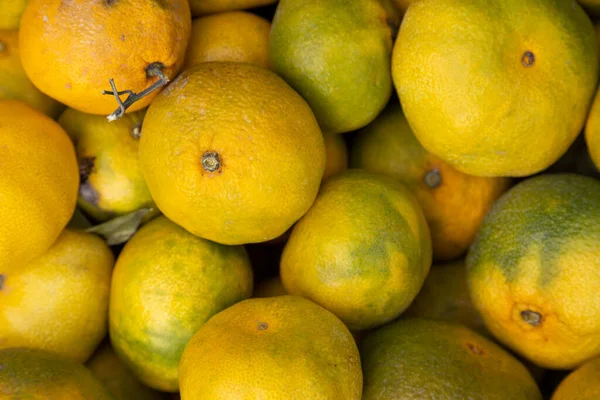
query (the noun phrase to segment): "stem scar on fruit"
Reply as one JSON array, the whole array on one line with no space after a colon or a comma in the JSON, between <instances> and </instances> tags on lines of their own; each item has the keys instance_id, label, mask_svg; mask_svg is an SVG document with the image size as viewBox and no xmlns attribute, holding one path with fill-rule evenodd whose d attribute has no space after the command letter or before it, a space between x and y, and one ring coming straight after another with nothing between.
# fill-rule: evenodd
<instances>
[{"instance_id":1,"label":"stem scar on fruit","mask_svg":"<svg viewBox=\"0 0 600 400\"><path fill-rule=\"evenodd\" d=\"M203 167L206 171L211 173L217 171L221 166L221 161L218 153L214 151L206 151L202 156L201 162Z\"/></svg>"},{"instance_id":2,"label":"stem scar on fruit","mask_svg":"<svg viewBox=\"0 0 600 400\"><path fill-rule=\"evenodd\" d=\"M425 174L423 179L425 184L429 187L429 188L434 189L438 187L442 184L442 178L439 169L435 168L435 169L429 171Z\"/></svg>"},{"instance_id":3,"label":"stem scar on fruit","mask_svg":"<svg viewBox=\"0 0 600 400\"><path fill-rule=\"evenodd\" d=\"M258 330L261 331L268 329L268 324L265 322L260 322L257 327Z\"/></svg>"},{"instance_id":4,"label":"stem scar on fruit","mask_svg":"<svg viewBox=\"0 0 600 400\"><path fill-rule=\"evenodd\" d=\"M535 55L530 51L526 51L523 55L521 59L522 64L526 67L530 67L534 65L535 61Z\"/></svg>"},{"instance_id":5,"label":"stem scar on fruit","mask_svg":"<svg viewBox=\"0 0 600 400\"><path fill-rule=\"evenodd\" d=\"M529 310L525 310L520 313L522 319L529 324L533 326L538 326L541 324L542 320L542 316L540 313L533 311Z\"/></svg>"},{"instance_id":6,"label":"stem scar on fruit","mask_svg":"<svg viewBox=\"0 0 600 400\"><path fill-rule=\"evenodd\" d=\"M114 95L117 101L119 108L109 115L107 118L109 122L114 121L122 117L125 113L126 109L130 107L132 104L158 89L166 85L169 81L169 79L161 70L166 66L159 62L154 62L146 68L147 77L156 77L160 78L147 88L137 94L131 90L118 91L113 78L109 80L112 90L104 90L102 94ZM129 94L125 101L121 101L120 96L125 94Z\"/></svg>"}]
</instances>

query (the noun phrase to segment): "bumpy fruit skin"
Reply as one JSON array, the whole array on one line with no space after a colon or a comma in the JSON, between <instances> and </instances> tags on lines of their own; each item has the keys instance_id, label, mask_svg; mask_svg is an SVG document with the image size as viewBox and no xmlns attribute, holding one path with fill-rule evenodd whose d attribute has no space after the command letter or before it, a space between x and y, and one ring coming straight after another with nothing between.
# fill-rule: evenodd
<instances>
[{"instance_id":1,"label":"bumpy fruit skin","mask_svg":"<svg viewBox=\"0 0 600 400\"><path fill-rule=\"evenodd\" d=\"M162 72L170 79L174 78L182 66L190 33L191 19L189 6L187 0L101 1L75 0L71 1L53 0L30 0L22 17L19 38L23 67L34 85L44 93L70 107L86 113L108 115L119 107L113 95L103 95L103 90L112 90L108 80L114 79L118 91L129 90L139 93L158 80L158 76L152 76L148 67L153 64L162 65ZM156 95L157 90L130 106L127 111L134 111L146 107Z\"/></svg>"},{"instance_id":2,"label":"bumpy fruit skin","mask_svg":"<svg viewBox=\"0 0 600 400\"><path fill-rule=\"evenodd\" d=\"M190 39L186 53L184 70L202 62L219 61L246 62L267 68L269 67L268 44L271 25L269 21L250 12L238 11L231 11L200 17L193 20Z\"/></svg>"},{"instance_id":3,"label":"bumpy fruit skin","mask_svg":"<svg viewBox=\"0 0 600 400\"><path fill-rule=\"evenodd\" d=\"M302 399L328 399L361 400L362 376L359 353L353 338L345 325L330 312L310 301L299 297L286 295L267 298L245 300L217 314L195 333L185 349L180 366L180 387L182 400L207 400L252 399L259 398L273 400Z\"/></svg>"},{"instance_id":4,"label":"bumpy fruit skin","mask_svg":"<svg viewBox=\"0 0 600 400\"><path fill-rule=\"evenodd\" d=\"M377 119L357 133L351 153L351 166L389 175L407 187L417 198L426 218L431 231L434 259L438 261L451 260L463 255L471 244L484 217L494 202L509 188L510 178L478 177L460 172L436 156L424 149L415 136L399 105L391 104Z\"/></svg>"},{"instance_id":5,"label":"bumpy fruit skin","mask_svg":"<svg viewBox=\"0 0 600 400\"><path fill-rule=\"evenodd\" d=\"M116 400L93 374L81 364L74 361L49 352L37 349L10 348L0 350L0 384L2 399L42 399L65 400Z\"/></svg>"},{"instance_id":6,"label":"bumpy fruit skin","mask_svg":"<svg viewBox=\"0 0 600 400\"><path fill-rule=\"evenodd\" d=\"M511 354L490 340L461 325L446 322L415 318L401 318L369 334L362 339L360 348L364 378L363 400L421 399L425 398L436 399L542 400L541 393L529 371Z\"/></svg>"},{"instance_id":7,"label":"bumpy fruit skin","mask_svg":"<svg viewBox=\"0 0 600 400\"><path fill-rule=\"evenodd\" d=\"M305 297L324 307L339 317L351 330L362 330L377 327L398 317L409 305L420 289L430 269L432 258L430 233L424 216L414 196L404 187L388 176L356 169L350 169L325 181L313 206L295 225L281 257L280 272L283 285L288 293Z\"/></svg>"},{"instance_id":8,"label":"bumpy fruit skin","mask_svg":"<svg viewBox=\"0 0 600 400\"><path fill-rule=\"evenodd\" d=\"M253 274L248 256L243 246L226 246L196 237L163 216L159 216L145 224L127 243L119 255L113 272L109 310L109 332L112 345L118 356L145 385L161 391L174 392L178 391L178 371L180 359L185 346L194 333L214 314L251 296L253 287Z\"/></svg>"},{"instance_id":9,"label":"bumpy fruit skin","mask_svg":"<svg viewBox=\"0 0 600 400\"><path fill-rule=\"evenodd\" d=\"M471 300L481 315L488 330L503 344L540 367L556 369L571 369L600 354L600 299L596 293L600 283L600 248L600 183L592 178L571 174L549 174L530 178L517 184L498 200L484 220L467 257L467 275Z\"/></svg>"},{"instance_id":10,"label":"bumpy fruit skin","mask_svg":"<svg viewBox=\"0 0 600 400\"><path fill-rule=\"evenodd\" d=\"M18 30L0 30L0 99L13 99L22 101L52 118L56 118L65 108L63 105L41 92L33 84L29 79L22 66L18 42Z\"/></svg>"},{"instance_id":11,"label":"bumpy fruit skin","mask_svg":"<svg viewBox=\"0 0 600 400\"><path fill-rule=\"evenodd\" d=\"M389 3L378 0L359 0L350 2L343 0L280 0L273 20L269 46L272 68L306 99L315 113L323 131L327 133L344 133L363 127L373 120L386 105L392 92L392 81L389 61L399 18Z\"/></svg>"},{"instance_id":12,"label":"bumpy fruit skin","mask_svg":"<svg viewBox=\"0 0 600 400\"><path fill-rule=\"evenodd\" d=\"M430 0L414 2L405 14L394 48L392 60L393 80L407 118L417 138L426 149L462 172L479 176L528 176L546 169L564 154L582 129L597 86L599 69L596 35L590 19L575 1L547 0Z\"/></svg>"},{"instance_id":13,"label":"bumpy fruit skin","mask_svg":"<svg viewBox=\"0 0 600 400\"><path fill-rule=\"evenodd\" d=\"M228 62L206 62L185 71L157 96L147 111L142 128L143 134L140 143L140 161L144 177L156 204L167 217L197 236L223 244L234 245L268 241L281 235L307 211L316 197L324 170L326 154L323 136L312 111L304 99L272 71L252 64Z\"/></svg>"},{"instance_id":14,"label":"bumpy fruit skin","mask_svg":"<svg viewBox=\"0 0 600 400\"><path fill-rule=\"evenodd\" d=\"M74 147L66 132L53 120L25 103L15 100L0 100L0 202L0 270L8 266L27 263L48 250L67 224L75 210L79 177Z\"/></svg>"},{"instance_id":15,"label":"bumpy fruit skin","mask_svg":"<svg viewBox=\"0 0 600 400\"><path fill-rule=\"evenodd\" d=\"M2 303L0 310L0 348L19 347L37 348L50 351L78 362L86 362L107 333L108 321L108 306L112 269L114 262L113 253L101 238L90 233L66 229L55 242L43 255L28 263L11 265L0 270L3 277L0 292Z\"/></svg>"}]
</instances>

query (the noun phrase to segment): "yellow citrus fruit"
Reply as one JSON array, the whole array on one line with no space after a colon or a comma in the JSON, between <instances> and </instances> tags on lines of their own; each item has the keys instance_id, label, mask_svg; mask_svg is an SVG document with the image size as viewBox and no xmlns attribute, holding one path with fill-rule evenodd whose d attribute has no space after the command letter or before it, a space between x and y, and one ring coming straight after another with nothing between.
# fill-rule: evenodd
<instances>
[{"instance_id":1,"label":"yellow citrus fruit","mask_svg":"<svg viewBox=\"0 0 600 400\"><path fill-rule=\"evenodd\" d=\"M228 245L233 245L267 241L281 235L306 212L316 197L324 170L326 156L323 136L309 105L276 74L268 70L251 64L228 62L206 62L185 71L155 98L147 112L143 124L143 133L140 143L140 160L144 177L156 204L167 217L197 236Z\"/></svg>"},{"instance_id":2,"label":"yellow citrus fruit","mask_svg":"<svg viewBox=\"0 0 600 400\"><path fill-rule=\"evenodd\" d=\"M283 286L283 285L279 276L267 278L256 284L253 294L253 297L273 297L288 294Z\"/></svg>"},{"instance_id":3,"label":"yellow citrus fruit","mask_svg":"<svg viewBox=\"0 0 600 400\"><path fill-rule=\"evenodd\" d=\"M542 396L536 383L527 369L509 353L488 339L461 325L446 322L415 318L398 320L377 330L363 338L360 349L364 378L363 400L424 399L542 400Z\"/></svg>"},{"instance_id":4,"label":"yellow citrus fruit","mask_svg":"<svg viewBox=\"0 0 600 400\"><path fill-rule=\"evenodd\" d=\"M89 233L74 231L66 229L59 237L52 247L41 256L28 263L11 265L0 269L0 348L17 347L38 348L51 351L79 362L85 362L91 355L107 332L107 317L110 282L114 260L113 253L101 238Z\"/></svg>"},{"instance_id":5,"label":"yellow citrus fruit","mask_svg":"<svg viewBox=\"0 0 600 400\"><path fill-rule=\"evenodd\" d=\"M100 347L86 365L98 380L104 384L116 400L162 400L166 399L165 393L158 392L142 384L126 366L121 361L117 356L110 344L106 343Z\"/></svg>"},{"instance_id":6,"label":"yellow citrus fruit","mask_svg":"<svg viewBox=\"0 0 600 400\"><path fill-rule=\"evenodd\" d=\"M114 400L106 388L93 375L86 367L72 360L38 349L11 348L0 350L0 400L32 399L73 400Z\"/></svg>"},{"instance_id":7,"label":"yellow citrus fruit","mask_svg":"<svg viewBox=\"0 0 600 400\"><path fill-rule=\"evenodd\" d=\"M280 0L273 18L269 44L270 66L281 76L310 104L323 131L329 133L343 133L359 129L372 121L387 104L393 89L390 62L394 36L399 22L397 11L388 1L372 0L354 0L350 2L343 0Z\"/></svg>"},{"instance_id":8,"label":"yellow citrus fruit","mask_svg":"<svg viewBox=\"0 0 600 400\"><path fill-rule=\"evenodd\" d=\"M271 4L276 3L278 0L191 0L189 1L193 17L203 14L208 14L228 11L248 9Z\"/></svg>"},{"instance_id":9,"label":"yellow citrus fruit","mask_svg":"<svg viewBox=\"0 0 600 400\"><path fill-rule=\"evenodd\" d=\"M481 314L487 328L499 341L539 366L546 368L563 369L574 368L589 359L600 355L600 299L597 295L597 289L600 285L600 251L598 244L600 237L600 183L592 178L571 174L549 174L527 179L510 189L495 205L485 219L467 256L467 267L470 296L474 305Z\"/></svg>"},{"instance_id":10,"label":"yellow citrus fruit","mask_svg":"<svg viewBox=\"0 0 600 400\"><path fill-rule=\"evenodd\" d=\"M157 390L174 392L178 390L178 368L181 355L189 339L211 316L235 303L251 296L253 287L252 272L247 253L242 246L224 246L192 235L163 216L159 216L145 224L127 243L117 259L112 278L109 313L109 330L112 346L119 357L143 383Z\"/></svg>"},{"instance_id":11,"label":"yellow citrus fruit","mask_svg":"<svg viewBox=\"0 0 600 400\"><path fill-rule=\"evenodd\" d=\"M185 58L184 69L194 66L203 62L218 61L246 62L268 68L269 64L268 51L268 44L271 25L269 21L252 13L243 11L230 11L196 18L192 21L191 34Z\"/></svg>"},{"instance_id":12,"label":"yellow citrus fruit","mask_svg":"<svg viewBox=\"0 0 600 400\"><path fill-rule=\"evenodd\" d=\"M0 100L0 222L0 269L16 264L24 264L39 256L49 248L67 224L75 209L79 179L74 147L68 136L57 123L45 115L22 102L14 100Z\"/></svg>"},{"instance_id":13,"label":"yellow citrus fruit","mask_svg":"<svg viewBox=\"0 0 600 400\"><path fill-rule=\"evenodd\" d=\"M446 264L434 264L431 269L420 291L410 306L401 316L406 317L417 317L450 322L463 325L485 336L489 336L482 319L470 300L466 276L466 271L464 259L460 259Z\"/></svg>"},{"instance_id":14,"label":"yellow citrus fruit","mask_svg":"<svg viewBox=\"0 0 600 400\"><path fill-rule=\"evenodd\" d=\"M198 330L186 347L180 364L180 387L182 400L256 399L332 399L361 400L362 375L358 350L351 334L341 321L331 313L311 301L295 296L278 296L274 297L245 300L217 314Z\"/></svg>"},{"instance_id":15,"label":"yellow citrus fruit","mask_svg":"<svg viewBox=\"0 0 600 400\"><path fill-rule=\"evenodd\" d=\"M27 0L2 0L0 3L0 30L7 29L16 29L19 27L20 21L21 16L27 4Z\"/></svg>"},{"instance_id":16,"label":"yellow citrus fruit","mask_svg":"<svg viewBox=\"0 0 600 400\"><path fill-rule=\"evenodd\" d=\"M430 233L421 209L413 195L405 188L387 176L362 170L350 169L325 182L313 206L295 225L283 251L280 268L281 280L288 293L308 298L337 315L352 330L369 329L383 324L399 316L409 305L420 289L429 271L432 259Z\"/></svg>"},{"instance_id":17,"label":"yellow citrus fruit","mask_svg":"<svg viewBox=\"0 0 600 400\"><path fill-rule=\"evenodd\" d=\"M326 158L325 169L322 180L324 181L330 177L338 174L348 169L349 160L348 159L348 152L345 141L342 135L338 134L324 134L324 140L326 152Z\"/></svg>"},{"instance_id":18,"label":"yellow citrus fruit","mask_svg":"<svg viewBox=\"0 0 600 400\"><path fill-rule=\"evenodd\" d=\"M97 220L103 221L110 218L126 214L145 207L150 208L155 207L141 172L138 155L139 141L144 110L127 114L117 121L109 122L102 116L83 113L68 107L57 120L74 141L78 159L80 174L78 205Z\"/></svg>"},{"instance_id":19,"label":"yellow citrus fruit","mask_svg":"<svg viewBox=\"0 0 600 400\"><path fill-rule=\"evenodd\" d=\"M542 171L561 157L582 129L598 82L599 70L598 47L593 25L588 16L574 1L554 0L427 0L414 2L405 14L393 52L392 65L393 79L406 116L418 139L426 149L462 172L480 176L526 176Z\"/></svg>"},{"instance_id":20,"label":"yellow citrus fruit","mask_svg":"<svg viewBox=\"0 0 600 400\"><path fill-rule=\"evenodd\" d=\"M44 93L74 109L87 113L108 115L119 107L114 96L103 95L103 90L112 90L108 80L113 79L118 91L129 90L139 93L158 80L155 69L159 69L169 78L174 78L182 66L191 26L191 19L188 1L182 0L138 1L134 2L113 0L92 1L84 0L63 1L59 0L29 0L21 20L19 42L23 67L34 85ZM146 107L158 92L155 91L132 105L130 112Z\"/></svg>"},{"instance_id":21,"label":"yellow citrus fruit","mask_svg":"<svg viewBox=\"0 0 600 400\"><path fill-rule=\"evenodd\" d=\"M415 136L402 112L401 107L396 103L389 106L374 122L357 133L351 152L351 166L389 175L393 177L406 186L418 199L430 228L433 246L434 259L443 261L455 259L463 254L472 242L482 220L493 203L509 186L509 178L494 178L478 177L460 172L436 156L424 149Z\"/></svg>"},{"instance_id":22,"label":"yellow citrus fruit","mask_svg":"<svg viewBox=\"0 0 600 400\"><path fill-rule=\"evenodd\" d=\"M18 30L0 30L0 99L14 99L23 101L47 115L55 119L65 107L63 105L39 91L28 78L22 66L21 61L18 43Z\"/></svg>"},{"instance_id":23,"label":"yellow citrus fruit","mask_svg":"<svg viewBox=\"0 0 600 400\"><path fill-rule=\"evenodd\" d=\"M596 358L585 363L573 371L562 380L552 395L551 400L596 400L600 398L600 359Z\"/></svg>"}]
</instances>

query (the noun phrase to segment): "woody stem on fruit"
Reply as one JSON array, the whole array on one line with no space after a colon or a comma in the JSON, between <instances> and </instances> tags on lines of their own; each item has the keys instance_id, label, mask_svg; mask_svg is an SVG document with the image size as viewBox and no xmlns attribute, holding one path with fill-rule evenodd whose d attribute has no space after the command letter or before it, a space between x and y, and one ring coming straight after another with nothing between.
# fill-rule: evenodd
<instances>
[{"instance_id":1,"label":"woody stem on fruit","mask_svg":"<svg viewBox=\"0 0 600 400\"><path fill-rule=\"evenodd\" d=\"M154 91L164 86L169 82L169 79L162 71L164 64L157 62L151 64L146 68L147 76L150 77L156 77L160 78L147 88L137 94L131 90L118 91L115 84L114 79L111 78L109 82L111 86L112 90L105 90L101 93L112 95L116 98L119 108L117 109L107 117L109 122L114 121L122 117L130 106L137 101L148 95ZM125 101L121 101L120 96L127 94L128 96Z\"/></svg>"}]
</instances>

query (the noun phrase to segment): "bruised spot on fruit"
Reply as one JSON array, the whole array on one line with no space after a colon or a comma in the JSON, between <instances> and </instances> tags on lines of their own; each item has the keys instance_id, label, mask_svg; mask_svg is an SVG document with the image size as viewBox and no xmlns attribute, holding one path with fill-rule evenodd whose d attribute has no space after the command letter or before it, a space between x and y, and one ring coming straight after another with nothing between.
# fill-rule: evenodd
<instances>
[{"instance_id":1,"label":"bruised spot on fruit","mask_svg":"<svg viewBox=\"0 0 600 400\"><path fill-rule=\"evenodd\" d=\"M525 310L520 312L520 315L523 320L529 324L533 326L539 326L542 322L542 316L540 313L530 310Z\"/></svg>"},{"instance_id":2,"label":"bruised spot on fruit","mask_svg":"<svg viewBox=\"0 0 600 400\"><path fill-rule=\"evenodd\" d=\"M206 171L211 173L216 171L220 169L222 165L219 154L214 151L206 151L202 156L202 161L201 159L202 166Z\"/></svg>"},{"instance_id":3,"label":"bruised spot on fruit","mask_svg":"<svg viewBox=\"0 0 600 400\"><path fill-rule=\"evenodd\" d=\"M7 49L7 46L4 42L0 40L0 53L4 53Z\"/></svg>"},{"instance_id":4,"label":"bruised spot on fruit","mask_svg":"<svg viewBox=\"0 0 600 400\"><path fill-rule=\"evenodd\" d=\"M141 128L142 124L143 123L139 122L132 128L131 132L131 136L136 139L140 139L141 137Z\"/></svg>"},{"instance_id":5,"label":"bruised spot on fruit","mask_svg":"<svg viewBox=\"0 0 600 400\"><path fill-rule=\"evenodd\" d=\"M93 205L98 206L100 199L99 193L97 191L89 182L81 184L79 190L79 194L83 200Z\"/></svg>"},{"instance_id":6,"label":"bruised spot on fruit","mask_svg":"<svg viewBox=\"0 0 600 400\"><path fill-rule=\"evenodd\" d=\"M87 157L80 159L79 164L79 166L80 182L83 183L88 181L89 177L94 170L95 162L95 157Z\"/></svg>"},{"instance_id":7,"label":"bruised spot on fruit","mask_svg":"<svg viewBox=\"0 0 600 400\"><path fill-rule=\"evenodd\" d=\"M523 55L521 60L523 65L526 67L530 67L534 65L535 61L535 55L530 51L526 51Z\"/></svg>"},{"instance_id":8,"label":"bruised spot on fruit","mask_svg":"<svg viewBox=\"0 0 600 400\"><path fill-rule=\"evenodd\" d=\"M483 355L484 353L483 349L479 346L475 344L471 343L467 343L466 345L469 351L474 354L477 355Z\"/></svg>"},{"instance_id":9,"label":"bruised spot on fruit","mask_svg":"<svg viewBox=\"0 0 600 400\"><path fill-rule=\"evenodd\" d=\"M80 184L79 190L79 194L85 201L89 203L97 206L99 202L99 194L89 181L89 177L94 170L95 157L88 157L82 158L79 162Z\"/></svg>"},{"instance_id":10,"label":"bruised spot on fruit","mask_svg":"<svg viewBox=\"0 0 600 400\"><path fill-rule=\"evenodd\" d=\"M432 170L427 172L424 176L423 180L424 182L429 188L434 189L438 187L442 184L442 178L438 168Z\"/></svg>"},{"instance_id":11,"label":"bruised spot on fruit","mask_svg":"<svg viewBox=\"0 0 600 400\"><path fill-rule=\"evenodd\" d=\"M5 281L5 276L4 274L0 274L0 291L3 290Z\"/></svg>"},{"instance_id":12,"label":"bruised spot on fruit","mask_svg":"<svg viewBox=\"0 0 600 400\"><path fill-rule=\"evenodd\" d=\"M257 329L260 331L262 331L268 329L268 324L265 322L262 322L258 323Z\"/></svg>"},{"instance_id":13,"label":"bruised spot on fruit","mask_svg":"<svg viewBox=\"0 0 600 400\"><path fill-rule=\"evenodd\" d=\"M116 0L103 0L104 5L108 6L108 7L112 6L115 2L116 4Z\"/></svg>"}]
</instances>

